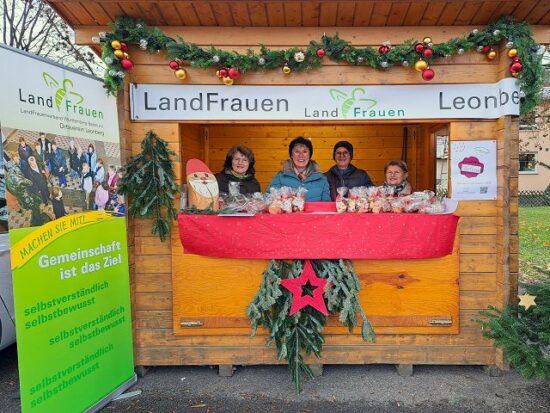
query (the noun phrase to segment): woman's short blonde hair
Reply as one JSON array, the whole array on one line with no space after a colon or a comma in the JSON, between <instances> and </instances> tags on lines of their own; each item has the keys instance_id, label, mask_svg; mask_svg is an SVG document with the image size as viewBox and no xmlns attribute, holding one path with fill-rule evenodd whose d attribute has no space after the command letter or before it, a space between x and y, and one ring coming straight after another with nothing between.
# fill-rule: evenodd
<instances>
[{"instance_id":1,"label":"woman's short blonde hair","mask_svg":"<svg viewBox=\"0 0 550 413\"><path fill-rule=\"evenodd\" d=\"M408 173L408 168L407 163L401 160L391 160L385 165L384 170L384 174L386 173L387 169L391 166L398 166L404 173Z\"/></svg>"}]
</instances>

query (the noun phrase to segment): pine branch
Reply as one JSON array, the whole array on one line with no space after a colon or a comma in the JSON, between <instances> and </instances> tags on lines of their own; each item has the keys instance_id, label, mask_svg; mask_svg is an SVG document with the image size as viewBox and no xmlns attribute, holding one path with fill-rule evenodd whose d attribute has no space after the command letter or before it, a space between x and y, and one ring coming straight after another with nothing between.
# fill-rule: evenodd
<instances>
[{"instance_id":1,"label":"pine branch","mask_svg":"<svg viewBox=\"0 0 550 413\"><path fill-rule=\"evenodd\" d=\"M129 195L132 201L129 206L128 211L131 216L143 219L148 218L153 218L152 233L159 236L161 241L165 241L171 230L170 221L176 219L177 212L173 205L174 194L177 193L177 187L175 183L172 163L170 157L176 154L167 148L168 144L152 131L148 131L141 145L142 152L131 158L126 166L126 174L121 178L120 193ZM164 216L162 210L166 211Z\"/></svg>"},{"instance_id":2,"label":"pine branch","mask_svg":"<svg viewBox=\"0 0 550 413\"><path fill-rule=\"evenodd\" d=\"M247 308L246 314L250 319L253 336L260 325L270 331L267 345L276 344L278 359L287 359L292 381L298 394L302 388L301 382L303 374L312 379L313 374L305 362L302 354L313 355L320 359L324 342L323 331L327 317L311 307L305 307L292 316L288 315L294 297L288 290L281 288L280 280L299 277L303 270L302 260L295 260L290 264L285 261L272 260L265 271L259 288L255 296ZM318 277L327 279L324 297L330 313L335 314L340 312L340 321L352 331L357 324L357 313L359 313L363 321L361 332L363 339L368 342L374 341L374 332L358 301L359 282L350 261L313 260L312 264Z\"/></svg>"},{"instance_id":3,"label":"pine branch","mask_svg":"<svg viewBox=\"0 0 550 413\"><path fill-rule=\"evenodd\" d=\"M511 365L519 371L522 376L528 379L537 378L550 380L550 272L541 268L540 270L543 277L535 283L523 286L528 294L535 296L536 306L526 309L521 306L517 308L508 305L502 311L492 306L480 312L483 318L476 321L481 325L484 336L495 340L494 345L505 350L505 357Z\"/></svg>"}]
</instances>

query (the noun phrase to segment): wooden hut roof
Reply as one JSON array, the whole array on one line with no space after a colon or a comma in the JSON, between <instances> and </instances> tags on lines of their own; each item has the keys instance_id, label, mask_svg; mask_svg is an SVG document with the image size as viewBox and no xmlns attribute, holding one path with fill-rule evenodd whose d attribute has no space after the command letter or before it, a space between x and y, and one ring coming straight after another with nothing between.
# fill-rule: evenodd
<instances>
[{"instance_id":1,"label":"wooden hut roof","mask_svg":"<svg viewBox=\"0 0 550 413\"><path fill-rule=\"evenodd\" d=\"M525 21L533 25L550 25L550 0L467 0L442 0L420 1L392 0L356 1L347 0L331 1L320 0L314 1L284 0L274 1L248 1L244 0L222 1L218 0L200 1L185 0L175 1L164 0L148 1L86 0L82 1L66 0L48 0L49 4L75 29L84 26L104 26L114 21L118 16L127 15L142 19L149 25L162 26L211 26L234 27L326 27L334 26L349 27L418 26L455 26L484 25L504 15L510 15L518 21Z\"/></svg>"}]
</instances>

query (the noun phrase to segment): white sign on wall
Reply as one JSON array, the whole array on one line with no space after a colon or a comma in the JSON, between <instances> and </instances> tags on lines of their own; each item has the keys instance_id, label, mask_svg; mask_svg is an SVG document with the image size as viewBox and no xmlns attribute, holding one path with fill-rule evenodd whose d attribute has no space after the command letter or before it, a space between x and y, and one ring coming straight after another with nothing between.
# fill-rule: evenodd
<instances>
[{"instance_id":1,"label":"white sign on wall","mask_svg":"<svg viewBox=\"0 0 550 413\"><path fill-rule=\"evenodd\" d=\"M81 73L76 74L66 68L49 63L41 64L35 59L31 59L26 55L10 49L0 47L0 62L2 62L2 78L10 80L2 83L2 89L0 95L0 105L3 122L16 129L29 129L29 124L35 130L58 135L119 143L118 117L115 97L109 97L96 79Z\"/></svg>"},{"instance_id":2,"label":"white sign on wall","mask_svg":"<svg viewBox=\"0 0 550 413\"><path fill-rule=\"evenodd\" d=\"M478 141L451 141L451 174L452 198L458 200L495 200L497 196L496 140L482 140Z\"/></svg>"},{"instance_id":3,"label":"white sign on wall","mask_svg":"<svg viewBox=\"0 0 550 413\"><path fill-rule=\"evenodd\" d=\"M133 120L320 120L353 121L366 120L418 119L481 118L496 118L506 115L519 115L519 105L520 101L518 81L513 78L507 78L493 84L441 84L354 86L238 86L131 84L130 90L131 116Z\"/></svg>"}]
</instances>

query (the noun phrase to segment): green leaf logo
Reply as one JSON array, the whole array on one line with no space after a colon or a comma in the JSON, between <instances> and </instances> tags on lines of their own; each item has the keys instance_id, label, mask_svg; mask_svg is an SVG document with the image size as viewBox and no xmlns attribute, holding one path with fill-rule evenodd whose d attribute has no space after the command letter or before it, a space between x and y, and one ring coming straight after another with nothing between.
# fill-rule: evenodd
<instances>
[{"instance_id":1,"label":"green leaf logo","mask_svg":"<svg viewBox=\"0 0 550 413\"><path fill-rule=\"evenodd\" d=\"M342 91L337 89L330 89L329 92L332 99L338 102L342 102L341 109L343 117L346 117L350 110L356 103L360 102L364 102L368 105L361 105L364 106L368 106L364 109L367 110L373 107L378 103L372 99L365 98L366 92L363 88L354 88L349 95Z\"/></svg>"},{"instance_id":2,"label":"green leaf logo","mask_svg":"<svg viewBox=\"0 0 550 413\"><path fill-rule=\"evenodd\" d=\"M74 82L70 79L67 78L63 79L61 87L59 82L53 76L46 72L43 72L42 75L44 82L45 80L46 85L55 89L55 100L56 106L59 112L63 102L67 97L67 95L73 96L79 99L73 105L80 105L84 101L84 97L75 91L71 90L74 86Z\"/></svg>"}]
</instances>

